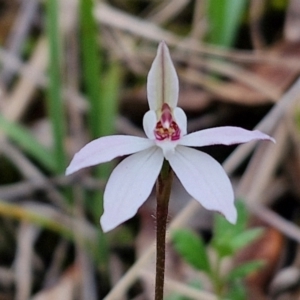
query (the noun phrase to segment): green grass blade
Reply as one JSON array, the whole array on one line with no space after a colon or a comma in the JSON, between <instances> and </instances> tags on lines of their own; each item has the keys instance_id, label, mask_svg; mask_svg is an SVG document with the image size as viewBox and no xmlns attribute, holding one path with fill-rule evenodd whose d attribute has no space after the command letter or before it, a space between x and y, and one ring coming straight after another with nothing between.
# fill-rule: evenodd
<instances>
[{"instance_id":1,"label":"green grass blade","mask_svg":"<svg viewBox=\"0 0 300 300\"><path fill-rule=\"evenodd\" d=\"M104 136L111 135L115 133L115 127L116 119L118 108L118 101L121 82L121 72L120 65L116 62L110 63L109 69L103 77L101 84L102 88L102 97L100 100L99 98L101 115L98 123L100 136ZM104 179L108 179L112 169L112 163L107 163L97 168L98 169L97 173L99 177Z\"/></svg>"},{"instance_id":2,"label":"green grass blade","mask_svg":"<svg viewBox=\"0 0 300 300\"><path fill-rule=\"evenodd\" d=\"M81 38L83 65L83 78L87 96L90 102L89 123L90 126L91 138L97 138L112 134L115 130L114 126L115 124L120 77L119 65L113 63L109 65L105 75L102 69L101 52L99 49L98 40L99 35L93 13L93 0L80 0L80 16ZM94 196L92 203L92 210L97 220L103 211L102 198L102 193ZM110 174L111 168L111 164L106 164L99 166L96 170L95 175L99 178L106 180Z\"/></svg>"},{"instance_id":3,"label":"green grass blade","mask_svg":"<svg viewBox=\"0 0 300 300\"><path fill-rule=\"evenodd\" d=\"M101 113L98 119L99 132L100 136L105 136L113 134L115 131L115 124L118 102L118 96L120 88L120 69L119 64L113 62L110 66L101 83L102 89L102 98L98 102L100 103ZM95 193L93 198L92 205L92 210L95 214L96 221L99 217L99 216L103 214L103 193ZM108 179L114 165L112 161L101 165L97 167L95 173L96 177L104 180Z\"/></svg>"},{"instance_id":4,"label":"green grass blade","mask_svg":"<svg viewBox=\"0 0 300 300\"><path fill-rule=\"evenodd\" d=\"M227 1L221 0L209 0L207 9L208 9L209 33L207 38L207 42L226 47L232 46L234 42L242 16L245 10L248 0L231 0Z\"/></svg>"},{"instance_id":5,"label":"green grass blade","mask_svg":"<svg viewBox=\"0 0 300 300\"><path fill-rule=\"evenodd\" d=\"M99 117L98 123L100 136L105 136L113 134L115 131L115 124L118 105L118 97L120 88L121 76L120 67L118 63L112 63L109 68L109 69L103 77L103 81L101 82L102 90L102 97L99 101L101 109L101 114ZM96 172L95 173L96 177L104 180L108 180L114 165L113 161L108 163L102 164L96 168ZM92 208L96 219L98 222L99 216L103 214L103 193L95 193L93 199L92 204L93 202Z\"/></svg>"},{"instance_id":6,"label":"green grass blade","mask_svg":"<svg viewBox=\"0 0 300 300\"><path fill-rule=\"evenodd\" d=\"M197 236L194 232L184 229L176 230L172 235L172 239L174 247L181 256L193 267L197 269L205 272L209 275L211 271L211 267L204 243L201 236Z\"/></svg>"},{"instance_id":7,"label":"green grass blade","mask_svg":"<svg viewBox=\"0 0 300 300\"><path fill-rule=\"evenodd\" d=\"M59 222L58 220L56 221L41 215L37 212L35 212L25 207L19 205L13 204L8 203L0 199L0 215L3 216L12 218L17 220L22 221L28 222L40 227L46 229L56 232L62 236L70 240L74 240L74 234L72 230Z\"/></svg>"},{"instance_id":8,"label":"green grass blade","mask_svg":"<svg viewBox=\"0 0 300 300\"><path fill-rule=\"evenodd\" d=\"M82 54L83 76L83 82L87 97L90 103L89 120L89 127L92 138L96 138L113 133L114 129L117 93L119 82L119 72L118 66L112 65L108 65L108 73L104 75L101 58L101 53L98 42L99 33L93 13L93 0L80 0L80 4L79 8L80 14L80 22L81 42ZM99 218L103 212L103 196L102 192L94 192L88 200L88 205L90 210L93 214L96 223L99 224ZM105 270L107 266L108 249L105 235L99 231L97 252L99 256L97 257L101 267ZM111 164L106 164L96 168L95 174L97 178L107 179L111 169Z\"/></svg>"},{"instance_id":9,"label":"green grass blade","mask_svg":"<svg viewBox=\"0 0 300 300\"><path fill-rule=\"evenodd\" d=\"M32 135L30 131L18 124L7 120L0 113L0 127L10 139L11 139L19 146L24 150L42 165L50 171L56 173L56 164L52 153L38 142L36 138Z\"/></svg>"},{"instance_id":10,"label":"green grass blade","mask_svg":"<svg viewBox=\"0 0 300 300\"><path fill-rule=\"evenodd\" d=\"M61 84L62 80L61 71L61 63L60 35L58 23L58 0L47 0L46 4L47 12L47 31L49 42L49 77L48 100L48 104L49 114L53 130L54 144L54 152L58 173L64 173L66 166L66 155L64 147L65 127L64 119L65 121L62 94L62 88Z\"/></svg>"},{"instance_id":11,"label":"green grass blade","mask_svg":"<svg viewBox=\"0 0 300 300\"><path fill-rule=\"evenodd\" d=\"M87 96L90 102L90 110L89 114L90 118L90 127L92 138L98 138L101 134L101 129L99 125L99 119L101 119L102 112L100 103L101 93L100 85L101 71L101 62L98 43L98 36L97 25L93 15L93 0L80 0L80 20L81 40L83 67L83 78Z\"/></svg>"},{"instance_id":12,"label":"green grass blade","mask_svg":"<svg viewBox=\"0 0 300 300\"><path fill-rule=\"evenodd\" d=\"M101 62L97 37L98 39L98 33L96 23L93 14L93 9L94 5L92 0L80 0L80 5L79 9L80 15L80 25L81 41L82 55L83 77L83 82L87 97L90 103L89 118L89 129L92 139L98 138L101 134L100 121L102 117L101 102L101 88L100 84L101 72ZM91 198L88 202L88 207L94 216L95 222L98 222L100 216L103 212L103 200L102 193L97 192L92 193ZM95 175L100 178L98 174L99 166L96 170Z\"/></svg>"}]
</instances>

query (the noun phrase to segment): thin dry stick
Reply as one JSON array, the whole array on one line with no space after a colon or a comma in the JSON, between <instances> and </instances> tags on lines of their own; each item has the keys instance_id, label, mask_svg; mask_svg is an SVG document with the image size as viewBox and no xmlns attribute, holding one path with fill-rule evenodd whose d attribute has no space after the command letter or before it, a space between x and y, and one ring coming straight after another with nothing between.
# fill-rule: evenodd
<instances>
[{"instance_id":1,"label":"thin dry stick","mask_svg":"<svg viewBox=\"0 0 300 300\"><path fill-rule=\"evenodd\" d=\"M34 17L37 11L38 5L39 4L37 0L30 0L26 1L22 1L21 4L20 10L10 34L7 39L6 47L10 54L18 56L23 48L24 42L26 39L33 23ZM8 66L5 60L3 66L0 76L0 80L6 83L9 82L13 74L12 70Z\"/></svg>"},{"instance_id":2,"label":"thin dry stick","mask_svg":"<svg viewBox=\"0 0 300 300\"><path fill-rule=\"evenodd\" d=\"M30 224L23 222L19 228L17 240L18 243L16 256L15 259L15 276L16 280L15 285L16 285L16 289L15 300L26 300L30 298L31 290L32 286L33 260L34 250L33 252L34 245L40 229Z\"/></svg>"},{"instance_id":3,"label":"thin dry stick","mask_svg":"<svg viewBox=\"0 0 300 300\"><path fill-rule=\"evenodd\" d=\"M191 0L177 0L169 1L171 0L167 0L163 1L157 2L158 4L154 10L155 11L151 12L147 18L150 21L157 24L164 24L168 22L179 14L185 7L190 1Z\"/></svg>"},{"instance_id":4,"label":"thin dry stick","mask_svg":"<svg viewBox=\"0 0 300 300\"><path fill-rule=\"evenodd\" d=\"M33 99L32 95L36 90L36 86L35 82L32 82L30 78L22 77L17 84L17 85L13 92L6 101L3 101L8 104L3 108L3 115L10 120L14 121L20 118L28 106L28 103ZM47 48L48 50L47 44L45 38L40 38L32 56L30 60L29 65L34 69L39 70L43 73L46 68L47 64Z\"/></svg>"},{"instance_id":5,"label":"thin dry stick","mask_svg":"<svg viewBox=\"0 0 300 300\"><path fill-rule=\"evenodd\" d=\"M17 205L11 204L0 199L0 215L4 215L17 220L37 224L41 227L45 226L51 230L59 233L64 234L69 237L72 235L72 231L70 228L79 235L83 237L85 242L89 242L94 243L97 236L97 231L95 227L83 219L79 220L75 217L71 217L67 214L62 213L59 209L54 207L47 204L40 204L36 202L25 202L23 201L22 205Z\"/></svg>"},{"instance_id":6,"label":"thin dry stick","mask_svg":"<svg viewBox=\"0 0 300 300\"><path fill-rule=\"evenodd\" d=\"M252 42L253 45L255 50L257 50L262 49L265 45L266 44L262 33L262 28L261 23L263 15L265 4L266 6L266 1L264 0L252 0L250 3L250 34Z\"/></svg>"},{"instance_id":7,"label":"thin dry stick","mask_svg":"<svg viewBox=\"0 0 300 300\"><path fill-rule=\"evenodd\" d=\"M61 239L58 243L52 250L52 255L51 259L52 260L47 263L48 266L46 270L45 269L45 274L43 280L43 285L42 289L48 289L46 288L54 284L52 282L56 282L58 277L62 270L61 271L61 266L63 265L66 260L68 256L68 248L69 244L67 240L63 239Z\"/></svg>"},{"instance_id":8,"label":"thin dry stick","mask_svg":"<svg viewBox=\"0 0 300 300\"><path fill-rule=\"evenodd\" d=\"M163 29L151 22L132 16L114 8L102 2L101 3L97 2L95 9L95 16L97 20L106 25L111 26L115 28L128 31L133 33L144 38L158 42L164 40L171 44L177 43L179 40L177 37L168 31Z\"/></svg>"},{"instance_id":9,"label":"thin dry stick","mask_svg":"<svg viewBox=\"0 0 300 300\"><path fill-rule=\"evenodd\" d=\"M291 222L283 218L273 211L268 208L263 206L259 204L255 204L257 205L250 206L251 212L253 213L268 224L273 227L277 229L288 237L292 239L298 243L300 243L300 232L299 227L295 225Z\"/></svg>"},{"instance_id":10,"label":"thin dry stick","mask_svg":"<svg viewBox=\"0 0 300 300\"><path fill-rule=\"evenodd\" d=\"M3 288L4 289L9 290L13 285L15 281L15 279L14 272L10 266L1 266L0 269L0 279L1 285Z\"/></svg>"},{"instance_id":11,"label":"thin dry stick","mask_svg":"<svg viewBox=\"0 0 300 300\"><path fill-rule=\"evenodd\" d=\"M48 79L44 73L44 69L40 68L40 64L38 62L37 64L29 62L30 63L24 63L16 57L0 47L0 60L2 63L6 62L7 67L11 70L16 71L22 78L26 78L26 80L35 85L35 88L40 87L44 88L47 87ZM74 89L70 88L65 88L67 89L63 89L63 94L66 100L72 99L72 104L82 111L86 111L88 108L88 104L84 96ZM45 54L43 51L39 51L45 59ZM26 105L21 105L26 108ZM20 89L19 87L14 89Z\"/></svg>"},{"instance_id":12,"label":"thin dry stick","mask_svg":"<svg viewBox=\"0 0 300 300\"><path fill-rule=\"evenodd\" d=\"M253 156L244 173L242 178L236 191L236 195L239 197L240 196L246 199L247 204L252 205L258 204L257 200L261 198L260 195L262 195L270 181L271 181L280 161L280 159L286 151L287 137L288 139L287 127L282 121L277 127L275 131L273 136L276 141L276 147L271 143L262 143L257 150Z\"/></svg>"},{"instance_id":13,"label":"thin dry stick","mask_svg":"<svg viewBox=\"0 0 300 300\"><path fill-rule=\"evenodd\" d=\"M202 40L202 38L205 34L207 30L206 17L205 19L206 13L206 7L207 3L204 1L200 0L196 0L194 6L194 10L191 30L188 36L187 37L188 39L192 37L193 41L198 40Z\"/></svg>"},{"instance_id":14,"label":"thin dry stick","mask_svg":"<svg viewBox=\"0 0 300 300\"><path fill-rule=\"evenodd\" d=\"M210 76L191 69L187 72L183 72L179 71L180 77L186 81L193 84L199 85L205 89L219 96L219 97L228 99L228 101L237 102L241 102L240 95L236 96L236 91L232 88L228 89L226 85L223 85L216 81L213 81ZM249 78L244 77L240 77L238 81L245 83L249 86L255 90L259 92L264 96L271 99L270 102L276 102L279 97L280 97L281 93L278 89L272 89L268 83L264 88L259 82L255 82ZM252 100L254 97L250 94L251 103L252 105L257 104ZM245 102L247 99L244 97L243 101ZM249 99L246 103L250 103ZM239 75L243 76L242 74Z\"/></svg>"},{"instance_id":15,"label":"thin dry stick","mask_svg":"<svg viewBox=\"0 0 300 300\"><path fill-rule=\"evenodd\" d=\"M227 76L252 88L256 90L267 97L272 99L273 101L277 101L282 94L278 87L273 85L268 81L254 73L250 71L246 70L239 66L231 62L227 62L217 61L210 59L203 60L198 58L193 60L193 65L195 66L204 67L212 71L218 72L219 74ZM177 55L182 60L186 59L184 55L180 54L182 55ZM200 72L194 72L193 76L198 75L196 74ZM174 56L176 59L176 55Z\"/></svg>"},{"instance_id":16,"label":"thin dry stick","mask_svg":"<svg viewBox=\"0 0 300 300\"><path fill-rule=\"evenodd\" d=\"M76 176L72 176L66 177L65 175L62 175L51 178L47 178L47 181L36 180L33 178L19 182L0 186L0 198L10 200L19 199L23 196L22 198L31 197L34 192L42 190L47 190L49 182L54 185L59 187L74 186L78 186L83 188L87 190L97 190L103 192L105 185L105 181L101 180L98 180L93 177L84 176L79 178Z\"/></svg>"},{"instance_id":17,"label":"thin dry stick","mask_svg":"<svg viewBox=\"0 0 300 300\"><path fill-rule=\"evenodd\" d=\"M284 114L295 101L299 98L300 92L300 78L294 84L274 107L255 128L256 129L263 131L267 133L271 133L273 129ZM151 258L153 256L155 249L155 242L149 248L136 262L104 299L105 300L114 300L122 297L132 283L136 280L140 273L140 271ZM224 168L228 174L231 174L253 149L256 143L248 143L239 146L226 160L223 165ZM171 223L169 227L170 234L171 232L176 229L184 226L189 219L199 210L200 206L196 201L192 201L181 211ZM171 234L167 235L167 241L168 241Z\"/></svg>"},{"instance_id":18,"label":"thin dry stick","mask_svg":"<svg viewBox=\"0 0 300 300\"><path fill-rule=\"evenodd\" d=\"M54 186L47 178L22 152L7 141L7 140L2 137L0 145L0 151L5 154L7 158L9 158L12 162L14 164L18 167L20 171L25 177L34 182L40 183L45 186L45 191L48 192L51 199L54 203L65 211L68 211L69 209L62 195L58 192Z\"/></svg>"}]
</instances>

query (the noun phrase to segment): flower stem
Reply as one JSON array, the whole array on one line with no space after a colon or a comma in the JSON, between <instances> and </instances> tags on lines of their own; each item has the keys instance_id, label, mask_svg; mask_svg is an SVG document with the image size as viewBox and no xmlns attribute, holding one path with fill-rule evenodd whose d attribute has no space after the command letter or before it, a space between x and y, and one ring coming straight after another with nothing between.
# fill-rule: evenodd
<instances>
[{"instance_id":1,"label":"flower stem","mask_svg":"<svg viewBox=\"0 0 300 300\"><path fill-rule=\"evenodd\" d=\"M173 175L172 170L167 160L165 160L160 174L156 183L157 205L156 220L157 224L156 233L156 271L155 294L155 300L163 300L164 286L165 260L166 229L167 225L168 207L171 190L172 181Z\"/></svg>"}]
</instances>

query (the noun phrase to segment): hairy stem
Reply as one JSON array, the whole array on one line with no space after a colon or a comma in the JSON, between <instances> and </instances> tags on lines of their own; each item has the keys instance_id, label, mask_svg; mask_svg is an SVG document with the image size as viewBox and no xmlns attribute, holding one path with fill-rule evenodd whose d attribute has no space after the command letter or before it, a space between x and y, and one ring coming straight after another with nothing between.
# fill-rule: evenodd
<instances>
[{"instance_id":1,"label":"hairy stem","mask_svg":"<svg viewBox=\"0 0 300 300\"><path fill-rule=\"evenodd\" d=\"M163 300L164 286L165 262L165 248L166 240L165 242L166 234L167 221L168 213L168 207L171 189L173 174L169 164L166 160L164 163L156 184L157 206L156 220L157 224L156 233L156 271L155 294L155 300Z\"/></svg>"}]
</instances>

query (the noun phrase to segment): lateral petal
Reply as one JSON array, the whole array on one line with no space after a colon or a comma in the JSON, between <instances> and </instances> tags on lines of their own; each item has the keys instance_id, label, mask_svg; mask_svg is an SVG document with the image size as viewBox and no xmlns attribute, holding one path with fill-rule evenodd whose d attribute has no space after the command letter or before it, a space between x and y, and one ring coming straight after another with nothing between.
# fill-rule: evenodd
<instances>
[{"instance_id":1,"label":"lateral petal","mask_svg":"<svg viewBox=\"0 0 300 300\"><path fill-rule=\"evenodd\" d=\"M235 144L244 143L254 140L269 140L275 143L275 140L271 137L257 130L251 131L239 127L225 126L223 127L218 127L206 129L189 134L185 136L180 140L180 144L186 146L193 146L198 147L218 144L229 145Z\"/></svg>"},{"instance_id":2,"label":"lateral petal","mask_svg":"<svg viewBox=\"0 0 300 300\"><path fill-rule=\"evenodd\" d=\"M138 209L146 200L150 194L163 164L163 155L161 149L153 147L132 155L121 162L113 171L108 181L104 194L104 213L101 218L100 222L104 232L114 229L117 226L135 215Z\"/></svg>"},{"instance_id":3,"label":"lateral petal","mask_svg":"<svg viewBox=\"0 0 300 300\"><path fill-rule=\"evenodd\" d=\"M151 110L147 111L149 112L146 112L143 118L143 125L144 131L148 139L155 140L155 136L154 131L156 126L157 120L156 114L155 111Z\"/></svg>"},{"instance_id":4,"label":"lateral petal","mask_svg":"<svg viewBox=\"0 0 300 300\"><path fill-rule=\"evenodd\" d=\"M138 152L144 150L153 146L154 142L148 139L139 137L131 136L119 135L115 135L100 138L92 141L83 147L80 151L76 153L66 171L66 175L71 174L83 168L91 166L110 161L116 157L130 154Z\"/></svg>"},{"instance_id":5,"label":"lateral petal","mask_svg":"<svg viewBox=\"0 0 300 300\"><path fill-rule=\"evenodd\" d=\"M176 107L173 111L174 116L175 120L181 131L181 136L185 136L187 133L187 118L185 113L182 108Z\"/></svg>"},{"instance_id":6,"label":"lateral petal","mask_svg":"<svg viewBox=\"0 0 300 300\"><path fill-rule=\"evenodd\" d=\"M200 203L204 207L209 210L217 211L224 215L229 222L234 223L236 222L237 214L234 204L234 196L232 187L228 177L222 167L217 161L207 154L200 151L182 146L178 145L173 156L169 156L169 162L172 168L188 193Z\"/></svg>"},{"instance_id":7,"label":"lateral petal","mask_svg":"<svg viewBox=\"0 0 300 300\"><path fill-rule=\"evenodd\" d=\"M148 101L150 109L156 111L162 107L163 103L167 103L171 108L175 108L177 106L178 98L179 86L178 77L172 61L170 56L169 49L164 41L159 44L156 56L149 71L147 81L147 93Z\"/></svg>"}]
</instances>

